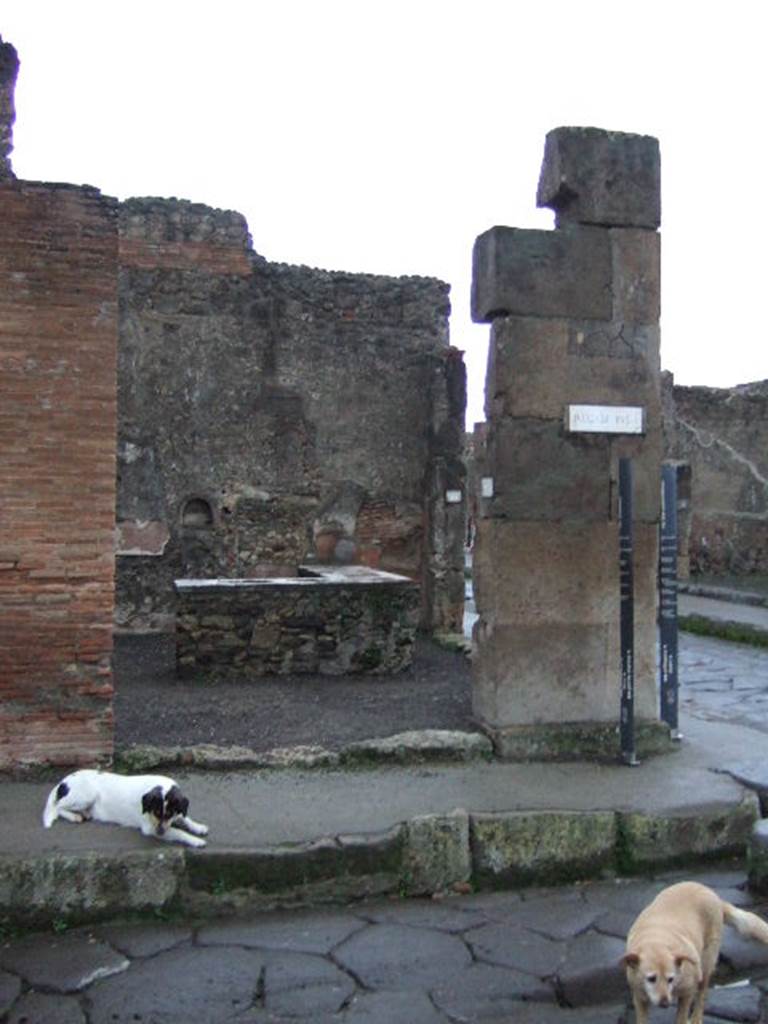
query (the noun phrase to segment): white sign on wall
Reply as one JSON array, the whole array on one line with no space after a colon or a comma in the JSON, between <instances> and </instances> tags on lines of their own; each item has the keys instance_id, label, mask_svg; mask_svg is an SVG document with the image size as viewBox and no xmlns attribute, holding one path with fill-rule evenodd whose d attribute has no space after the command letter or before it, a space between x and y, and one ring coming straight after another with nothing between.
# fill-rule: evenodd
<instances>
[{"instance_id":1,"label":"white sign on wall","mask_svg":"<svg viewBox=\"0 0 768 1024\"><path fill-rule=\"evenodd\" d=\"M566 431L573 432L608 433L615 434L633 434L637 435L645 433L645 409L640 407L589 405L569 405L566 410Z\"/></svg>"}]
</instances>

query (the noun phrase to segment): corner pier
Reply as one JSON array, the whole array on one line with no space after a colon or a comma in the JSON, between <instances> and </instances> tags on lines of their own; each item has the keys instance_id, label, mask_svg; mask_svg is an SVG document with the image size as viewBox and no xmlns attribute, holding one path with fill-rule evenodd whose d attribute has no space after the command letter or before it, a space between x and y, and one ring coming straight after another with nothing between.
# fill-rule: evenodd
<instances>
[{"instance_id":1,"label":"corner pier","mask_svg":"<svg viewBox=\"0 0 768 1024\"><path fill-rule=\"evenodd\" d=\"M473 254L472 319L491 325L486 387L487 440L480 464L473 580L479 617L474 629L473 710L501 756L510 759L617 759L621 672L620 631L618 460L632 459L634 486L634 699L637 749L640 754L666 746L669 731L658 722L655 679L656 597L662 444L659 344L660 274L660 157L656 138L589 128L563 127L548 133L536 202L555 211L557 224L552 231L493 226L476 240Z\"/></svg>"}]
</instances>

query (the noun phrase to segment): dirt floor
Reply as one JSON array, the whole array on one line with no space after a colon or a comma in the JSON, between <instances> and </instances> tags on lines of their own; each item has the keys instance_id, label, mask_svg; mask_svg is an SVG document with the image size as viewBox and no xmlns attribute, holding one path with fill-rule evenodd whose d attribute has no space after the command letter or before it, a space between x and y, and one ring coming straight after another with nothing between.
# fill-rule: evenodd
<instances>
[{"instance_id":1,"label":"dirt floor","mask_svg":"<svg viewBox=\"0 0 768 1024\"><path fill-rule=\"evenodd\" d=\"M278 747L311 744L337 750L349 742L424 728L472 730L469 660L462 654L444 650L425 638L418 639L412 668L396 675L316 676L279 676L250 680L176 680L173 635L117 636L114 656L116 747L121 750L134 744L189 745L204 743L247 746L259 752Z\"/></svg>"}]
</instances>

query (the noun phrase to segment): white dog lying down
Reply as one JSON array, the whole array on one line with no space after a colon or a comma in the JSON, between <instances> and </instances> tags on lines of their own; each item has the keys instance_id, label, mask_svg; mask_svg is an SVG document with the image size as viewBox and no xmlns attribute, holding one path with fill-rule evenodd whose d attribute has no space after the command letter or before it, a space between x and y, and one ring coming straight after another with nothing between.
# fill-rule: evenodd
<instances>
[{"instance_id":1,"label":"white dog lying down","mask_svg":"<svg viewBox=\"0 0 768 1024\"><path fill-rule=\"evenodd\" d=\"M158 775L123 776L109 772L90 769L82 769L74 772L64 778L49 794L43 814L43 826L49 828L58 817L77 823L92 820L139 828L144 835L157 837L165 841L177 842L194 847L206 846L205 839L199 838L208 834L208 827L187 817L189 802L173 779Z\"/></svg>"}]
</instances>

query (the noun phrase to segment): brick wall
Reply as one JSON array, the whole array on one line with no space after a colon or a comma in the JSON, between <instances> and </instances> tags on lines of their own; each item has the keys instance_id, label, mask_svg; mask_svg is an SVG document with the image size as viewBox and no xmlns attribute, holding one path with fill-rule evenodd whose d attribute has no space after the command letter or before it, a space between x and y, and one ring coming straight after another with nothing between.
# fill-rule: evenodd
<instances>
[{"instance_id":1,"label":"brick wall","mask_svg":"<svg viewBox=\"0 0 768 1024\"><path fill-rule=\"evenodd\" d=\"M115 489L117 298L117 204L94 189L17 182L0 186L0 770L34 764L81 764L107 760L112 752L111 667L114 566L113 548Z\"/></svg>"}]
</instances>

